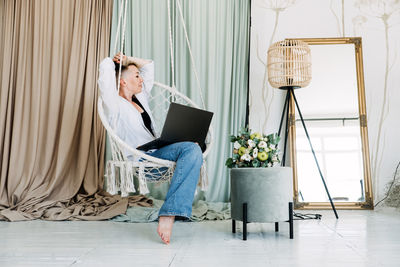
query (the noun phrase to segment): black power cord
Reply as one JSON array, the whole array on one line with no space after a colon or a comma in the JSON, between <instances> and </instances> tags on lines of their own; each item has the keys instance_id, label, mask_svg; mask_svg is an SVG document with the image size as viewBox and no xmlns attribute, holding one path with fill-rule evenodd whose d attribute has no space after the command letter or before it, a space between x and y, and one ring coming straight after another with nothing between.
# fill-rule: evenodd
<instances>
[{"instance_id":1,"label":"black power cord","mask_svg":"<svg viewBox=\"0 0 400 267\"><path fill-rule=\"evenodd\" d=\"M293 216L297 218L293 220L313 220L313 219L317 220L321 220L322 216L321 214L306 214L298 213L294 213Z\"/></svg>"}]
</instances>

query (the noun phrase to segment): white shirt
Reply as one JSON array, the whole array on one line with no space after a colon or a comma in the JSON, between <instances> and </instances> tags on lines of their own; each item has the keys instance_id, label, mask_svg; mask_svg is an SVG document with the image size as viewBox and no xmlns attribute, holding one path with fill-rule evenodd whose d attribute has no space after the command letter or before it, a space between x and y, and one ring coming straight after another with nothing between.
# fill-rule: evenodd
<instances>
[{"instance_id":1,"label":"white shirt","mask_svg":"<svg viewBox=\"0 0 400 267\"><path fill-rule=\"evenodd\" d=\"M155 138L145 126L140 112L127 100L119 95L116 88L115 66L111 58L106 58L100 63L98 84L101 98L102 96L104 111L109 123L118 136L120 138L130 146L134 148L151 141L155 139ZM155 131L153 124L154 120L149 107L148 98L154 82L154 61L145 65L139 69L140 74L143 79L143 88L141 93L135 95L152 120L151 126L154 133ZM130 157L133 155L129 152L125 152L125 156Z\"/></svg>"}]
</instances>

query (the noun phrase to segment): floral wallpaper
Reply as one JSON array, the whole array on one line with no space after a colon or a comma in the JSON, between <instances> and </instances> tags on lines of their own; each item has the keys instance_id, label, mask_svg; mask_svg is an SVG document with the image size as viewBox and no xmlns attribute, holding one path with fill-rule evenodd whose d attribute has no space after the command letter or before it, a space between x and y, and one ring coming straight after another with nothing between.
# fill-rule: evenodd
<instances>
[{"instance_id":1,"label":"floral wallpaper","mask_svg":"<svg viewBox=\"0 0 400 267\"><path fill-rule=\"evenodd\" d=\"M372 180L373 184L375 201L382 199L386 195L387 186L393 179L396 167L400 160L400 97L400 64L398 58L400 50L400 0L252 0L252 16L250 63L249 125L252 129L268 133L277 131L283 106L285 92L271 87L268 83L266 64L267 50L272 43L288 38L358 37L362 37L368 126Z\"/></svg>"}]
</instances>

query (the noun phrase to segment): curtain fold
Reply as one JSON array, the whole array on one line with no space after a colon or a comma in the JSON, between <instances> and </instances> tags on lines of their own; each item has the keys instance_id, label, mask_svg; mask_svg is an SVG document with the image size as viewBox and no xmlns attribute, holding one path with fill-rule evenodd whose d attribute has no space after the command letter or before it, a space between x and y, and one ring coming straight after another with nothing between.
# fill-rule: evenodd
<instances>
[{"instance_id":1,"label":"curtain fold","mask_svg":"<svg viewBox=\"0 0 400 267\"><path fill-rule=\"evenodd\" d=\"M245 122L247 95L250 5L248 0L201 0L181 0L183 14L191 45L203 92L206 108L214 113L212 124L214 131L214 144L212 150L207 159L207 166L210 184L208 192L196 195L196 199L205 199L209 201L229 201L229 174L225 164L226 158L232 153L228 135L236 133ZM171 85L172 75L170 68L167 0L133 0L128 2L125 53L134 56L154 59L156 66L155 79L160 82ZM179 12L176 5L176 0L171 0L171 8L176 87L202 107L200 94L192 67ZM156 198L164 199L169 185L165 184L150 186L151 195ZM111 40L111 50L115 39L120 1L115 0L114 4Z\"/></svg>"},{"instance_id":2,"label":"curtain fold","mask_svg":"<svg viewBox=\"0 0 400 267\"><path fill-rule=\"evenodd\" d=\"M63 1L37 0L33 1L19 0L14 1L0 0L1 23L0 32L2 39L0 46L0 128L0 219L13 221L18 220L39 219L59 220L70 219L107 219L124 212L130 200L113 197L102 191L104 155L104 131L97 114L97 71L100 60L108 54L113 1L94 0L90 1Z\"/></svg>"}]
</instances>

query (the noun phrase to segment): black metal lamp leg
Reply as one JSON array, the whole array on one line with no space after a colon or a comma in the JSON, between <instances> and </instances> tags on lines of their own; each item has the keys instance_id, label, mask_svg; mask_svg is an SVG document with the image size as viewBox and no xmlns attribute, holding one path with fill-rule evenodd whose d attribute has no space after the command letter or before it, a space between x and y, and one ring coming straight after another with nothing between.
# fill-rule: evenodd
<instances>
[{"instance_id":1,"label":"black metal lamp leg","mask_svg":"<svg viewBox=\"0 0 400 267\"><path fill-rule=\"evenodd\" d=\"M275 232L278 232L279 230L279 223L277 222L275 222Z\"/></svg>"},{"instance_id":2,"label":"black metal lamp leg","mask_svg":"<svg viewBox=\"0 0 400 267\"><path fill-rule=\"evenodd\" d=\"M236 233L236 221L234 220L232 220L232 233Z\"/></svg>"},{"instance_id":3,"label":"black metal lamp leg","mask_svg":"<svg viewBox=\"0 0 400 267\"><path fill-rule=\"evenodd\" d=\"M293 239L293 202L289 202L289 227L290 239Z\"/></svg>"},{"instance_id":4,"label":"black metal lamp leg","mask_svg":"<svg viewBox=\"0 0 400 267\"><path fill-rule=\"evenodd\" d=\"M243 240L247 240L247 203L243 203Z\"/></svg>"},{"instance_id":5,"label":"black metal lamp leg","mask_svg":"<svg viewBox=\"0 0 400 267\"><path fill-rule=\"evenodd\" d=\"M286 151L288 138L289 134L289 100L286 106L286 115L285 130L284 151ZM284 156L282 158L281 166L286 166L286 153L284 153ZM290 94L290 91L287 92Z\"/></svg>"},{"instance_id":6,"label":"black metal lamp leg","mask_svg":"<svg viewBox=\"0 0 400 267\"><path fill-rule=\"evenodd\" d=\"M307 138L317 167L322 181L326 192L329 199L330 203L335 215L336 219L338 219L339 218L334 204L331 197L324 178L320 167L314 150L304 121L303 117L298 104L297 100L293 91L293 89L291 89L292 95L293 98L299 114L301 121L302 124Z\"/></svg>"},{"instance_id":7,"label":"black metal lamp leg","mask_svg":"<svg viewBox=\"0 0 400 267\"><path fill-rule=\"evenodd\" d=\"M285 162L286 156L286 146L288 134L289 108L289 104L292 98L294 98L293 99L295 103L295 108L297 108L300 118L302 124L307 138L315 161L322 181L326 192L330 202L332 208L337 219L339 218L334 204L332 200L324 178L321 170L311 142L310 139L305 123L296 98L294 92L294 87L289 87L291 88L287 88L287 93L285 102L281 118L278 134L280 136L281 131L284 118L286 114L286 121L285 138L283 154L282 159L281 166L286 166Z\"/></svg>"},{"instance_id":8,"label":"black metal lamp leg","mask_svg":"<svg viewBox=\"0 0 400 267\"><path fill-rule=\"evenodd\" d=\"M284 105L282 112L278 133L279 137L282 129L283 121L285 117L286 114L287 116L287 105L289 105L290 94L288 90L286 96L286 97Z\"/></svg>"}]
</instances>

